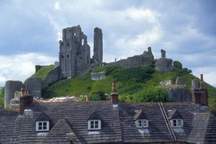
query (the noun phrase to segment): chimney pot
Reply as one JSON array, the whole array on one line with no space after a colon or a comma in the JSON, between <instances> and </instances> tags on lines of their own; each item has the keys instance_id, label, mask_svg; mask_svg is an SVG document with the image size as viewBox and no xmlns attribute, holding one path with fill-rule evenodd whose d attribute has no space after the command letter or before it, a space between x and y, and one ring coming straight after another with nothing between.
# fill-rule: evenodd
<instances>
[{"instance_id":1,"label":"chimney pot","mask_svg":"<svg viewBox=\"0 0 216 144\"><path fill-rule=\"evenodd\" d=\"M200 80L203 81L204 81L203 76L203 74L200 74Z\"/></svg>"}]
</instances>

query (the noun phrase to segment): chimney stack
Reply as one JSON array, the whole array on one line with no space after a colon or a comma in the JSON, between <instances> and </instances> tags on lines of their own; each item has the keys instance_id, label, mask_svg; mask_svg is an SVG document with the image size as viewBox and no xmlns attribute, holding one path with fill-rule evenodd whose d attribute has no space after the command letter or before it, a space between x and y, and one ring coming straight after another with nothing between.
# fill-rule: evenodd
<instances>
[{"instance_id":1,"label":"chimney stack","mask_svg":"<svg viewBox=\"0 0 216 144\"><path fill-rule=\"evenodd\" d=\"M200 80L203 81L204 81L203 78L203 74L200 74Z\"/></svg>"},{"instance_id":2,"label":"chimney stack","mask_svg":"<svg viewBox=\"0 0 216 144\"><path fill-rule=\"evenodd\" d=\"M116 85L116 81L113 81L112 84L112 88L111 99L113 106L114 107L118 107L118 95Z\"/></svg>"},{"instance_id":3,"label":"chimney stack","mask_svg":"<svg viewBox=\"0 0 216 144\"><path fill-rule=\"evenodd\" d=\"M29 92L24 88L21 88L21 92L20 103L20 113L23 114L24 110L28 108L33 102L33 98L30 94L29 96Z\"/></svg>"},{"instance_id":4,"label":"chimney stack","mask_svg":"<svg viewBox=\"0 0 216 144\"><path fill-rule=\"evenodd\" d=\"M200 75L200 80L199 82L195 80L192 80L192 99L193 103L203 105L208 106L208 91L206 87L205 88L204 83L203 74Z\"/></svg>"}]
</instances>

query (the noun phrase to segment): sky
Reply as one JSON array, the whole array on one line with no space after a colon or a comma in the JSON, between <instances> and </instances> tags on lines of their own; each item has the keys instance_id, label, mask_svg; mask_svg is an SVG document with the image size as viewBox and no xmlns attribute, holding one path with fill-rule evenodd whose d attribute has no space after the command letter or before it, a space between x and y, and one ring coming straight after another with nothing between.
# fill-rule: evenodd
<instances>
[{"instance_id":1,"label":"sky","mask_svg":"<svg viewBox=\"0 0 216 144\"><path fill-rule=\"evenodd\" d=\"M36 64L44 65L51 64L58 60L59 44L61 37L61 33L63 28L77 25L81 26L83 31L88 37L88 42L92 47L93 35L93 31L94 27L99 27L103 29L104 47L104 62L113 62L115 58L120 59L140 54L151 45L153 53L156 58L160 58L160 49L165 49L168 57L182 62L184 66L192 70L194 75L199 76L202 72L206 81L212 85L216 86L216 17L215 0L129 0L0 0L0 86L3 86L7 80L21 80L23 81L34 73Z\"/></svg>"}]
</instances>

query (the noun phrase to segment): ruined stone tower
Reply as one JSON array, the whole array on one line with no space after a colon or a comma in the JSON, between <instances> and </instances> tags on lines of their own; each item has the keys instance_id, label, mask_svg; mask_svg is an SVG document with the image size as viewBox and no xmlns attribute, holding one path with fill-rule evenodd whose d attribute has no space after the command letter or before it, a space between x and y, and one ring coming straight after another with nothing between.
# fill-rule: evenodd
<instances>
[{"instance_id":1,"label":"ruined stone tower","mask_svg":"<svg viewBox=\"0 0 216 144\"><path fill-rule=\"evenodd\" d=\"M103 38L102 31L101 29L96 27L94 30L94 54L93 59L94 63L99 64L101 64L103 61Z\"/></svg>"},{"instance_id":2,"label":"ruined stone tower","mask_svg":"<svg viewBox=\"0 0 216 144\"><path fill-rule=\"evenodd\" d=\"M70 78L74 76L78 75L82 73L88 69L90 65L90 47L87 42L87 37L82 31L80 26L79 25L77 26L71 27L63 29L63 34L62 41L60 41L60 48L59 59L61 71L63 78Z\"/></svg>"},{"instance_id":3,"label":"ruined stone tower","mask_svg":"<svg viewBox=\"0 0 216 144\"><path fill-rule=\"evenodd\" d=\"M161 58L157 59L155 63L155 68L157 71L164 72L168 72L173 70L173 63L172 59L166 58L166 51L162 49L161 50Z\"/></svg>"}]
</instances>

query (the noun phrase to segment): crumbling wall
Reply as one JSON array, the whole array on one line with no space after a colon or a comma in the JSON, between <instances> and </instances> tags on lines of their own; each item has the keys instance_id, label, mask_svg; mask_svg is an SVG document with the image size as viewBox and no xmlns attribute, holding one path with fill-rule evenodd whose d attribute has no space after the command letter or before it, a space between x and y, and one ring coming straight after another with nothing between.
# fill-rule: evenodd
<instances>
[{"instance_id":1,"label":"crumbling wall","mask_svg":"<svg viewBox=\"0 0 216 144\"><path fill-rule=\"evenodd\" d=\"M5 85L5 89L4 102L4 106L5 108L9 108L10 100L13 99L16 91L20 91L23 85L21 81L7 81Z\"/></svg>"},{"instance_id":2,"label":"crumbling wall","mask_svg":"<svg viewBox=\"0 0 216 144\"><path fill-rule=\"evenodd\" d=\"M31 77L27 79L24 83L26 89L28 90L30 95L36 98L38 98L42 97L42 80L39 79L35 77Z\"/></svg>"},{"instance_id":3,"label":"crumbling wall","mask_svg":"<svg viewBox=\"0 0 216 144\"><path fill-rule=\"evenodd\" d=\"M145 52L141 55L137 55L132 57L130 57L126 59L120 60L116 62L109 63L109 65L115 65L120 66L126 68L132 68L146 65L150 65L154 63L154 57L151 50L151 46L150 48L149 46L148 51L143 51Z\"/></svg>"},{"instance_id":4,"label":"crumbling wall","mask_svg":"<svg viewBox=\"0 0 216 144\"><path fill-rule=\"evenodd\" d=\"M161 58L157 59L155 63L155 68L157 71L164 72L168 72L173 70L173 63L172 59L170 59L166 58L166 51L162 49L161 52Z\"/></svg>"},{"instance_id":5,"label":"crumbling wall","mask_svg":"<svg viewBox=\"0 0 216 144\"><path fill-rule=\"evenodd\" d=\"M63 39L64 40L60 41L60 52L59 54L60 68L62 75L65 78L71 78L82 73L83 72L90 66L90 46L89 46L87 41L87 37L82 31L80 26L79 25L77 26L71 27L63 29Z\"/></svg>"},{"instance_id":6,"label":"crumbling wall","mask_svg":"<svg viewBox=\"0 0 216 144\"><path fill-rule=\"evenodd\" d=\"M101 29L96 27L94 30L94 52L93 61L97 64L102 64L103 60L103 36L102 31Z\"/></svg>"}]
</instances>

